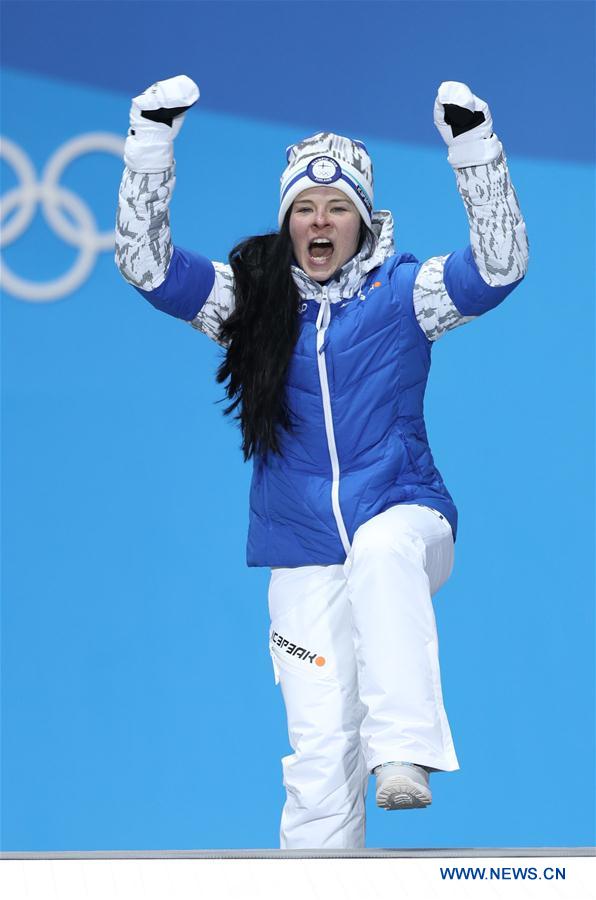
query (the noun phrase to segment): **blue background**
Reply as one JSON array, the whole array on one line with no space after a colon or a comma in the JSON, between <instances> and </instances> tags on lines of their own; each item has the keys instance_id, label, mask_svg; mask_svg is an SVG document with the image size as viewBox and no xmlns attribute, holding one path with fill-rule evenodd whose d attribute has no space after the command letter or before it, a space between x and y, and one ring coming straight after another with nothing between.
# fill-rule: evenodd
<instances>
[{"instance_id":1,"label":"blue background","mask_svg":"<svg viewBox=\"0 0 596 900\"><path fill-rule=\"evenodd\" d=\"M444 694L462 771L434 777L431 809L387 817L369 797L369 847L575 846L594 843L593 540L594 7L590 2L334 3L3 3L2 133L28 155L38 172L65 141L88 132L127 133L129 99L157 79L185 71L201 85L202 101L190 112L176 146L177 186L171 210L174 242L220 260L242 236L275 228L278 183L287 144L323 128L365 139L375 163L376 206L394 211L398 247L423 259L467 244L467 221L431 110L441 80L462 80L490 104L532 243L529 277L498 310L446 336L435 348L425 412L434 455L460 510L455 573L436 598ZM186 325L156 312L123 282L106 251L78 290L54 302L32 303L3 292L3 390L2 850L277 847L282 794L280 757L289 752L280 690L274 686L267 646L267 570L245 568L249 467L241 462L239 432L222 414L222 390L213 383L220 350ZM50 281L68 270L78 252L60 239L38 212L29 229L1 251L11 270L30 280ZM101 231L112 228L122 164L114 154L94 153L75 159L60 180L90 207ZM2 161L3 194L18 183L12 168Z\"/></svg>"}]
</instances>

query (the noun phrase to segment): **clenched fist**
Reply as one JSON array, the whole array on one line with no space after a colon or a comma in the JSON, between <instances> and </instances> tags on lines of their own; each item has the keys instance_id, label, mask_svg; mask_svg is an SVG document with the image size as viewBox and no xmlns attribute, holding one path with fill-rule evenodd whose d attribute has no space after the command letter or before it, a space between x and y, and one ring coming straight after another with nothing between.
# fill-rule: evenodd
<instances>
[{"instance_id":1,"label":"clenched fist","mask_svg":"<svg viewBox=\"0 0 596 900\"><path fill-rule=\"evenodd\" d=\"M147 173L163 172L173 164L173 140L181 129L186 111L199 100L199 87L187 75L179 75L172 78L154 83L143 93L132 100L130 112L130 127L125 144L124 161L131 171Z\"/></svg>"},{"instance_id":2,"label":"clenched fist","mask_svg":"<svg viewBox=\"0 0 596 900\"><path fill-rule=\"evenodd\" d=\"M502 151L502 146L493 131L492 115L486 102L472 93L466 84L453 81L444 81L439 87L434 106L434 122L449 149L448 159L453 168L459 168L487 163L498 157Z\"/></svg>"}]
</instances>

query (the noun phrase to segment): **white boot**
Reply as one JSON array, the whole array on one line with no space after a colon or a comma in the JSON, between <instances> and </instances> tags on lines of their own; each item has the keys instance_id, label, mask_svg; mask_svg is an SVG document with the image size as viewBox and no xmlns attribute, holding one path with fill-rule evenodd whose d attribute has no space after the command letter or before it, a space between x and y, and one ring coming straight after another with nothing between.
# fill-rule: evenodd
<instances>
[{"instance_id":1,"label":"white boot","mask_svg":"<svg viewBox=\"0 0 596 900\"><path fill-rule=\"evenodd\" d=\"M376 797L377 806L388 810L418 808L430 805L432 797L429 787L429 773L426 768L412 763L391 761L378 766L373 771L377 778Z\"/></svg>"}]
</instances>

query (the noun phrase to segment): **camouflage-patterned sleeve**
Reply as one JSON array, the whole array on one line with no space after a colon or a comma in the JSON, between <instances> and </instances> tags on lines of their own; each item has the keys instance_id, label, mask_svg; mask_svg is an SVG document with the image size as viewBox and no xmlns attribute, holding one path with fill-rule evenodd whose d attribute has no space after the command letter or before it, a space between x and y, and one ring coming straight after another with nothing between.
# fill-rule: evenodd
<instances>
[{"instance_id":1,"label":"camouflage-patterned sleeve","mask_svg":"<svg viewBox=\"0 0 596 900\"><path fill-rule=\"evenodd\" d=\"M505 286L524 277L527 269L529 250L524 219L521 214L516 193L511 183L505 154L501 153L498 158L487 164L455 169L457 186L464 203L470 228L470 241L474 258L483 280L491 286Z\"/></svg>"},{"instance_id":2,"label":"camouflage-patterned sleeve","mask_svg":"<svg viewBox=\"0 0 596 900\"><path fill-rule=\"evenodd\" d=\"M470 229L470 246L466 250L444 256L432 257L421 265L414 282L413 299L417 320L429 340L435 341L447 331L472 320L478 315L497 305L526 274L528 261L528 243L525 225L509 175L505 156L502 152L498 158L488 163L455 170L457 185L465 206Z\"/></svg>"},{"instance_id":3,"label":"camouflage-patterned sleeve","mask_svg":"<svg viewBox=\"0 0 596 900\"><path fill-rule=\"evenodd\" d=\"M219 262L212 263L215 274L213 284L206 298L201 289L207 277L204 265L212 266L206 259L199 266L187 252L184 257L186 264L177 271L168 271L171 261L173 269L177 269L175 261L180 259L180 251L175 251L171 239L169 220L169 206L175 183L175 165L160 174L139 174L125 168L120 187L116 227L116 263L123 277L159 309L179 317L189 319L184 312L195 303L191 325L222 345L219 335L219 327L234 309L234 279L230 266ZM199 313L193 315L200 304Z\"/></svg>"},{"instance_id":4,"label":"camouflage-patterned sleeve","mask_svg":"<svg viewBox=\"0 0 596 900\"><path fill-rule=\"evenodd\" d=\"M149 291L156 289L164 281L172 253L169 219L169 204L175 184L175 165L162 173L148 174L133 172L126 167L120 185L115 234L116 242L115 262L125 280L136 287Z\"/></svg>"},{"instance_id":5,"label":"camouflage-patterned sleeve","mask_svg":"<svg viewBox=\"0 0 596 900\"><path fill-rule=\"evenodd\" d=\"M222 346L226 346L225 342L220 339L220 327L222 323L232 312L234 308L234 277L230 266L219 262L213 262L215 277L213 287L207 299L196 316L190 323L192 327L202 332Z\"/></svg>"},{"instance_id":6,"label":"camouflage-patterned sleeve","mask_svg":"<svg viewBox=\"0 0 596 900\"><path fill-rule=\"evenodd\" d=\"M414 308L418 322L430 341L434 341L441 337L445 332L472 320L475 316L465 316L460 313L447 292L444 277L444 268L448 255L429 258L422 264L415 279L413 295Z\"/></svg>"}]
</instances>

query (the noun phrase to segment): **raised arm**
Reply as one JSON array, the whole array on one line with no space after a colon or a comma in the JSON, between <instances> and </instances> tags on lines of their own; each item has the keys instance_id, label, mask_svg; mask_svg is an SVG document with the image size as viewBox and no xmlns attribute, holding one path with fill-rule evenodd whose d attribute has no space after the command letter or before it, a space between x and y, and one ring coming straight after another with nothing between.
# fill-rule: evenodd
<instances>
[{"instance_id":1,"label":"raised arm","mask_svg":"<svg viewBox=\"0 0 596 900\"><path fill-rule=\"evenodd\" d=\"M132 101L129 132L125 145L124 160L126 165L120 185L116 229L116 263L123 277L157 309L188 322L219 343L219 326L232 311L234 303L234 284L230 266L214 262L199 254L173 246L170 233L169 206L176 180L173 143L182 126L185 113L199 99L199 89L189 77L181 75L162 82L157 82Z\"/></svg>"},{"instance_id":2,"label":"raised arm","mask_svg":"<svg viewBox=\"0 0 596 900\"><path fill-rule=\"evenodd\" d=\"M511 183L503 147L492 129L492 117L487 104L472 93L466 85L458 82L443 82L439 89L434 108L434 122L449 148L448 160L455 172L457 187L464 202L470 230L470 245L449 255L429 258L419 267L414 281L413 300L418 322L429 340L434 341L447 331L473 319L498 305L526 275L528 261L528 243L525 226L515 191Z\"/></svg>"}]
</instances>

